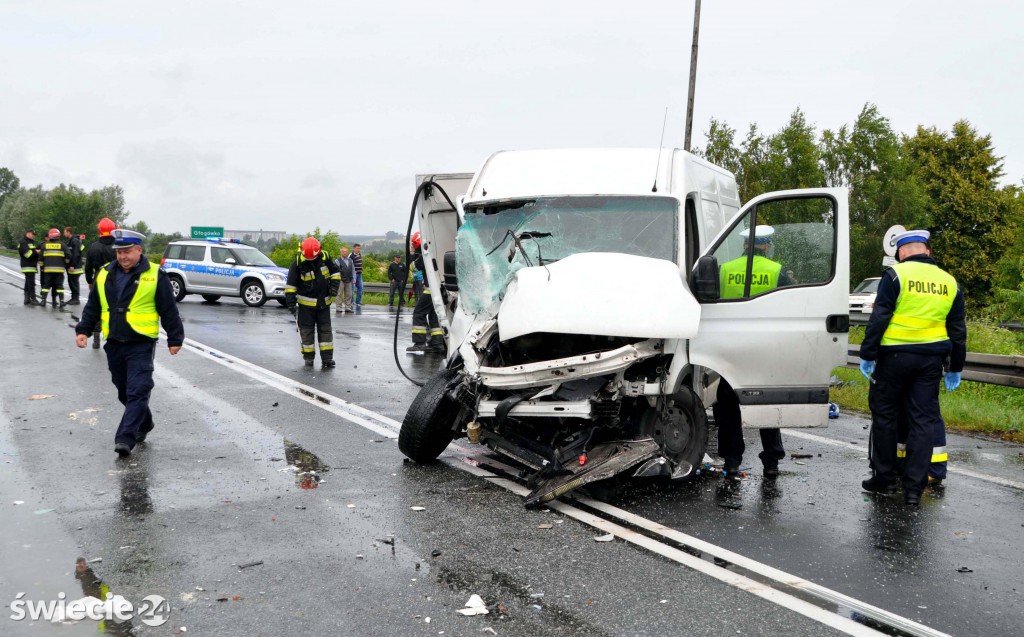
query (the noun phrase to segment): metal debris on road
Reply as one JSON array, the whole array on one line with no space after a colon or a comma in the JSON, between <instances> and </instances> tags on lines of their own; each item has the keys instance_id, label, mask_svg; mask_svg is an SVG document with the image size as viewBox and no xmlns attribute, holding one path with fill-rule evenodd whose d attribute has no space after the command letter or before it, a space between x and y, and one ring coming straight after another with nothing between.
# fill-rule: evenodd
<instances>
[{"instance_id":1,"label":"metal debris on road","mask_svg":"<svg viewBox=\"0 0 1024 637\"><path fill-rule=\"evenodd\" d=\"M377 541L387 545L394 546L395 544L395 540L394 536L390 536L386 538L378 538Z\"/></svg>"},{"instance_id":2,"label":"metal debris on road","mask_svg":"<svg viewBox=\"0 0 1024 637\"><path fill-rule=\"evenodd\" d=\"M431 551L431 557L437 557L441 555L442 555L442 551L435 549Z\"/></svg>"},{"instance_id":3,"label":"metal debris on road","mask_svg":"<svg viewBox=\"0 0 1024 637\"><path fill-rule=\"evenodd\" d=\"M243 569L260 565L264 564L263 560L255 561L243 564L238 565L238 569Z\"/></svg>"},{"instance_id":4,"label":"metal debris on road","mask_svg":"<svg viewBox=\"0 0 1024 637\"><path fill-rule=\"evenodd\" d=\"M409 508L413 511L422 511L426 510L426 508L421 506L412 506Z\"/></svg>"},{"instance_id":5,"label":"metal debris on road","mask_svg":"<svg viewBox=\"0 0 1024 637\"><path fill-rule=\"evenodd\" d=\"M27 400L40 400L49 399L55 397L55 395L45 394L36 394L30 396Z\"/></svg>"},{"instance_id":6,"label":"metal debris on road","mask_svg":"<svg viewBox=\"0 0 1024 637\"><path fill-rule=\"evenodd\" d=\"M613 541L615 536L610 533L605 535L594 537L593 540L597 542L609 542Z\"/></svg>"},{"instance_id":7,"label":"metal debris on road","mask_svg":"<svg viewBox=\"0 0 1024 637\"><path fill-rule=\"evenodd\" d=\"M967 567L961 567L957 569L957 572L962 573L971 573L974 571L973 570Z\"/></svg>"},{"instance_id":8,"label":"metal debris on road","mask_svg":"<svg viewBox=\"0 0 1024 637\"><path fill-rule=\"evenodd\" d=\"M544 523L537 526L538 529L552 529L553 525L548 523Z\"/></svg>"},{"instance_id":9,"label":"metal debris on road","mask_svg":"<svg viewBox=\"0 0 1024 637\"><path fill-rule=\"evenodd\" d=\"M98 563L103 561L103 559L102 557L99 557L95 558L88 560L88 563Z\"/></svg>"},{"instance_id":10,"label":"metal debris on road","mask_svg":"<svg viewBox=\"0 0 1024 637\"><path fill-rule=\"evenodd\" d=\"M792 459L801 459L812 458L813 456L812 454L806 453L792 453L791 456Z\"/></svg>"}]
</instances>

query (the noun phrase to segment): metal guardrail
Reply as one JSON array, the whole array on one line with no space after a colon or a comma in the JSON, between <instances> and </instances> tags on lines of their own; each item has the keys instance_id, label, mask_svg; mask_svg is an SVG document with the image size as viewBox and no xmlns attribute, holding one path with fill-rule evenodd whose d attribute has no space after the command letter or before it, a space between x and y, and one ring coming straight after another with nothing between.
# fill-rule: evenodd
<instances>
[{"instance_id":1,"label":"metal guardrail","mask_svg":"<svg viewBox=\"0 0 1024 637\"><path fill-rule=\"evenodd\" d=\"M962 377L965 380L1011 387L1024 388L1024 356L1014 355L1000 355L973 353L968 353ZM860 360L859 356L860 346L856 344L849 344L847 368L858 368Z\"/></svg>"}]
</instances>

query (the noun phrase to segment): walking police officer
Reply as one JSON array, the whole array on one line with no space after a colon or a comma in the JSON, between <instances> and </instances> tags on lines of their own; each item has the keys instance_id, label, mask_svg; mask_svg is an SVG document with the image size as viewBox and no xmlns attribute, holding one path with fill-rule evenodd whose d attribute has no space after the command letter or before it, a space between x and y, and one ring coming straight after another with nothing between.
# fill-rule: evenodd
<instances>
[{"instance_id":1,"label":"walking police officer","mask_svg":"<svg viewBox=\"0 0 1024 637\"><path fill-rule=\"evenodd\" d=\"M35 278L38 268L41 249L36 245L34 230L30 229L25 232L19 244L20 267L24 278L24 305L38 305L40 301L36 300L35 285Z\"/></svg>"},{"instance_id":2,"label":"walking police officer","mask_svg":"<svg viewBox=\"0 0 1024 637\"><path fill-rule=\"evenodd\" d=\"M101 325L106 344L105 348L112 379L125 410L116 433L114 450L121 457L128 456L137 443L143 442L154 427L149 401L153 386L154 357L161 322L166 332L169 351L174 356L180 349L184 339L184 330L167 275L143 257L142 241L146 238L141 233L117 229L112 232L117 259L99 270L80 321L76 326L76 346L84 349L96 325Z\"/></svg>"},{"instance_id":3,"label":"walking police officer","mask_svg":"<svg viewBox=\"0 0 1024 637\"><path fill-rule=\"evenodd\" d=\"M873 310L860 351L862 373L870 379L869 404L872 414L869 454L872 477L861 484L867 492L893 494L898 486L897 450L901 409L906 420L906 457L902 479L905 504L917 506L926 485L937 431L943 427L938 400L939 384L943 377L948 392L959 386L966 355L966 326L963 294L954 278L938 266L931 256L929 231L911 230L894 236L898 263L881 276ZM948 370L943 374L943 366L948 357Z\"/></svg>"}]
</instances>

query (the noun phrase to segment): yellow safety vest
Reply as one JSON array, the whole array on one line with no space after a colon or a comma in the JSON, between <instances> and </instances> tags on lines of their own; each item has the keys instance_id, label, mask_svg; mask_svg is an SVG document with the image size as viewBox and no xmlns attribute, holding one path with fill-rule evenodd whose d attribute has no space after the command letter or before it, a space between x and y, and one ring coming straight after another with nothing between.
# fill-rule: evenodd
<instances>
[{"instance_id":1,"label":"yellow safety vest","mask_svg":"<svg viewBox=\"0 0 1024 637\"><path fill-rule=\"evenodd\" d=\"M720 290L721 298L739 298L744 297L747 260L749 258L745 255L723 264L720 268ZM781 268L781 264L759 255L754 255L751 274L750 297L777 288Z\"/></svg>"},{"instance_id":2,"label":"yellow safety vest","mask_svg":"<svg viewBox=\"0 0 1024 637\"><path fill-rule=\"evenodd\" d=\"M159 315L155 304L158 274L159 270L151 265L148 269L140 274L137 285L126 312L126 319L130 328L140 335L154 339L158 339L159 331ZM110 313L105 287L110 268L104 267L99 272L96 278L96 283L101 305L101 329L105 339L109 337L109 325ZM112 267L118 267L115 263Z\"/></svg>"},{"instance_id":3,"label":"yellow safety vest","mask_svg":"<svg viewBox=\"0 0 1024 637\"><path fill-rule=\"evenodd\" d=\"M935 265L916 261L909 261L891 266L897 275L900 288L893 315L880 342L881 346L932 343L947 340L946 320L957 292L957 282L952 276Z\"/></svg>"}]
</instances>

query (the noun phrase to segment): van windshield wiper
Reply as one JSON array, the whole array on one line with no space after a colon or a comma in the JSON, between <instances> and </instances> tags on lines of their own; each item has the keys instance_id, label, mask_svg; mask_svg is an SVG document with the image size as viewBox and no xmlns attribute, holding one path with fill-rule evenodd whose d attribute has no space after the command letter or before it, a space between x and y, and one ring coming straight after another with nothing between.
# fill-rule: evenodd
<instances>
[{"instance_id":1,"label":"van windshield wiper","mask_svg":"<svg viewBox=\"0 0 1024 637\"><path fill-rule=\"evenodd\" d=\"M521 253L528 266L532 267L533 264L522 243L523 239L535 239L552 236L551 232L523 231L517 234L509 228L506 233L499 243L487 253L488 257L504 245L507 239L511 237L514 246L510 251L508 257L509 263L513 260L517 248ZM538 243L538 257L543 263L543 259L540 254L540 247Z\"/></svg>"}]
</instances>

